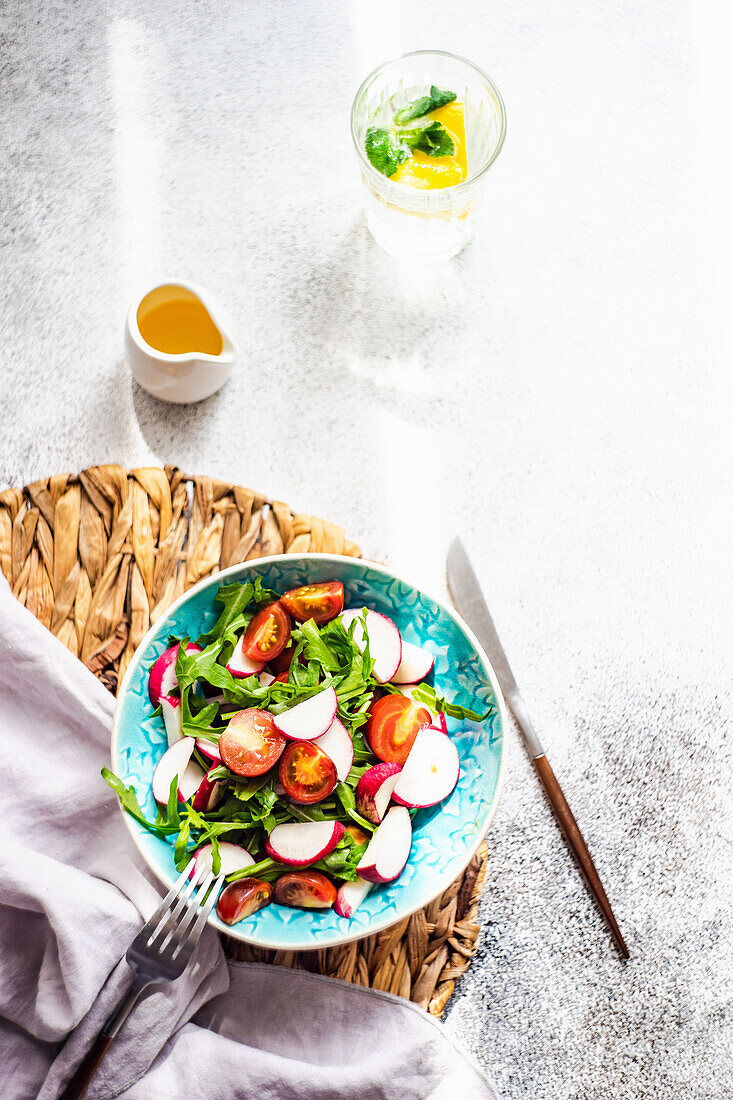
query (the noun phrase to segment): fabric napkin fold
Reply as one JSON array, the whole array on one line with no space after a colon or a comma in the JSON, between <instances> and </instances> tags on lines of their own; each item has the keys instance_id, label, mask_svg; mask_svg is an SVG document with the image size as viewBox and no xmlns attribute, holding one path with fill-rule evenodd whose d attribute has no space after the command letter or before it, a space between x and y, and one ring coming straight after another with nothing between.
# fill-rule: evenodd
<instances>
[{"instance_id":1,"label":"fabric napkin fold","mask_svg":"<svg viewBox=\"0 0 733 1100\"><path fill-rule=\"evenodd\" d=\"M107 762L114 700L97 679L14 598L6 581L0 576L0 734L3 746L0 791L4 837L0 850L0 1063L3 1073L2 1096L11 1100L53 1100L63 1087L129 983L130 973L122 956L141 924L159 902L160 887L140 858L100 771ZM497 1098L492 1087L431 1017L399 998L287 968L227 962L216 930L207 927L198 946L193 966L176 982L157 987L134 1008L88 1090L88 1100L208 1097L313 1098Z\"/></svg>"}]
</instances>

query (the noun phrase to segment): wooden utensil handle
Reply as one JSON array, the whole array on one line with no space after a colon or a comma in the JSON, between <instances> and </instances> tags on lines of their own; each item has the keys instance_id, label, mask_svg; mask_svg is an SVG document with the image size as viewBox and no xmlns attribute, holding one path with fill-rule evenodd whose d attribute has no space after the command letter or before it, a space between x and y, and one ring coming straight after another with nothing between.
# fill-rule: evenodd
<instances>
[{"instance_id":1,"label":"wooden utensil handle","mask_svg":"<svg viewBox=\"0 0 733 1100\"><path fill-rule=\"evenodd\" d=\"M546 756L542 754L533 758L532 762L562 831L592 894L602 912L623 957L629 959L629 952L613 913L611 906L587 846L568 803Z\"/></svg>"},{"instance_id":2,"label":"wooden utensil handle","mask_svg":"<svg viewBox=\"0 0 733 1100\"><path fill-rule=\"evenodd\" d=\"M58 1099L61 1100L79 1100L102 1061L125 1020L137 1002L142 992L152 985L150 981L136 973L131 984L126 993L104 1025L91 1047Z\"/></svg>"},{"instance_id":3,"label":"wooden utensil handle","mask_svg":"<svg viewBox=\"0 0 733 1100\"><path fill-rule=\"evenodd\" d=\"M60 1096L58 1100L79 1100L83 1095L91 1079L96 1072L113 1040L113 1036L107 1035L103 1029L97 1036L92 1046L78 1067L73 1076Z\"/></svg>"}]
</instances>

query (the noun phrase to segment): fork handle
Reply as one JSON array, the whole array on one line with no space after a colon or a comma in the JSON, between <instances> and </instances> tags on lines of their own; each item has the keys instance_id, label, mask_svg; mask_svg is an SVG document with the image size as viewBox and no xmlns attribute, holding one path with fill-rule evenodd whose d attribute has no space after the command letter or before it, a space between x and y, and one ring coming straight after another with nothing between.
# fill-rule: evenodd
<instances>
[{"instance_id":1,"label":"fork handle","mask_svg":"<svg viewBox=\"0 0 733 1100\"><path fill-rule=\"evenodd\" d=\"M91 1047L61 1094L58 1100L79 1100L83 1095L89 1083L96 1072L116 1036L144 989L152 983L146 981L142 982L136 977L125 996L108 1019L94 1041Z\"/></svg>"}]
</instances>

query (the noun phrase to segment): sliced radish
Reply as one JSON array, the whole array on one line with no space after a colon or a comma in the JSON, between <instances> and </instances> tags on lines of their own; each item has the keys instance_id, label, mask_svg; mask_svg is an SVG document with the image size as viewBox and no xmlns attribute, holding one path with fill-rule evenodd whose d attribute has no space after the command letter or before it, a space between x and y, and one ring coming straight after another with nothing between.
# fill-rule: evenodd
<instances>
[{"instance_id":1,"label":"sliced radish","mask_svg":"<svg viewBox=\"0 0 733 1100\"><path fill-rule=\"evenodd\" d=\"M332 724L337 711L337 698L333 687L328 687L272 719L276 729L286 737L296 740L314 740L324 734Z\"/></svg>"},{"instance_id":2,"label":"sliced radish","mask_svg":"<svg viewBox=\"0 0 733 1100\"><path fill-rule=\"evenodd\" d=\"M248 851L239 845L230 842L220 841L219 847L221 866L220 873L226 876L254 864L255 860ZM197 868L203 867L201 874L202 878L212 870L213 862L213 846L209 843L198 849L194 856L194 861Z\"/></svg>"},{"instance_id":3,"label":"sliced radish","mask_svg":"<svg viewBox=\"0 0 733 1100\"><path fill-rule=\"evenodd\" d=\"M400 764L383 762L368 769L361 777L356 788L356 807L359 814L368 820L378 825L386 814L394 787L397 782L401 769Z\"/></svg>"},{"instance_id":4,"label":"sliced radish","mask_svg":"<svg viewBox=\"0 0 733 1100\"><path fill-rule=\"evenodd\" d=\"M166 731L169 748L176 741L183 737L182 722L182 712L179 698L172 696L162 695L159 700Z\"/></svg>"},{"instance_id":5,"label":"sliced radish","mask_svg":"<svg viewBox=\"0 0 733 1100\"><path fill-rule=\"evenodd\" d=\"M403 640L402 645L401 658L399 666L391 681L396 684L414 684L425 679L434 666L434 655L425 649Z\"/></svg>"},{"instance_id":6,"label":"sliced radish","mask_svg":"<svg viewBox=\"0 0 733 1100\"><path fill-rule=\"evenodd\" d=\"M261 671L259 675L259 681L262 687L268 687L275 681L275 676L266 671Z\"/></svg>"},{"instance_id":7,"label":"sliced radish","mask_svg":"<svg viewBox=\"0 0 733 1100\"><path fill-rule=\"evenodd\" d=\"M196 738L196 747L203 756L215 763L221 763L221 756L219 752L218 743L203 737Z\"/></svg>"},{"instance_id":8,"label":"sliced radish","mask_svg":"<svg viewBox=\"0 0 733 1100\"><path fill-rule=\"evenodd\" d=\"M211 773L219 766L215 763L211 769L205 774L194 795L192 805L193 809L204 813L209 812L215 808L221 800L226 790L226 782L210 778Z\"/></svg>"},{"instance_id":9,"label":"sliced radish","mask_svg":"<svg viewBox=\"0 0 733 1100\"><path fill-rule=\"evenodd\" d=\"M435 722L432 724L433 728L439 729L443 734L447 735L448 733L446 717L444 712L440 711L437 715Z\"/></svg>"},{"instance_id":10,"label":"sliced radish","mask_svg":"<svg viewBox=\"0 0 733 1100\"><path fill-rule=\"evenodd\" d=\"M261 672L264 667L264 662L256 662L249 658L243 651L242 647L244 635L239 637L232 654L226 666L231 675L237 678L243 678Z\"/></svg>"},{"instance_id":11,"label":"sliced radish","mask_svg":"<svg viewBox=\"0 0 733 1100\"><path fill-rule=\"evenodd\" d=\"M373 662L373 676L384 684L393 678L400 665L402 649L401 637L398 628L391 619L373 610L368 610L366 622L370 656ZM352 622L356 621L353 637L354 642L362 653L366 646L362 618L362 610L351 609L342 613L342 625L348 630Z\"/></svg>"},{"instance_id":12,"label":"sliced radish","mask_svg":"<svg viewBox=\"0 0 733 1100\"><path fill-rule=\"evenodd\" d=\"M455 743L440 730L432 727L423 727L418 733L392 794L393 801L412 808L432 806L446 798L455 788L459 775L459 756Z\"/></svg>"},{"instance_id":13,"label":"sliced radish","mask_svg":"<svg viewBox=\"0 0 733 1100\"><path fill-rule=\"evenodd\" d=\"M153 774L152 785L153 796L158 803L167 805L171 784L174 777L178 776L178 785L179 799L181 799L181 781L191 760L194 744L193 738L187 737L178 740L165 752L157 764ZM198 767L199 772L203 777L203 771Z\"/></svg>"},{"instance_id":14,"label":"sliced radish","mask_svg":"<svg viewBox=\"0 0 733 1100\"><path fill-rule=\"evenodd\" d=\"M200 766L195 760L191 760L187 765L183 773L179 775L178 786L178 797L180 802L187 802L194 798L201 786L205 781L205 774Z\"/></svg>"},{"instance_id":15,"label":"sliced radish","mask_svg":"<svg viewBox=\"0 0 733 1100\"><path fill-rule=\"evenodd\" d=\"M335 718L327 731L318 738L318 746L331 758L336 768L338 781L344 781L348 775L353 763L354 755L353 743L347 730L338 718Z\"/></svg>"},{"instance_id":16,"label":"sliced radish","mask_svg":"<svg viewBox=\"0 0 733 1100\"><path fill-rule=\"evenodd\" d=\"M374 883L390 882L399 877L409 857L412 837L411 821L407 809L402 806L392 806L381 823L377 828L357 868L358 874L363 878Z\"/></svg>"},{"instance_id":17,"label":"sliced radish","mask_svg":"<svg viewBox=\"0 0 733 1100\"><path fill-rule=\"evenodd\" d=\"M294 866L305 866L314 862L326 855L334 849L344 834L346 828L338 821L314 821L279 825L274 828L266 840L265 847L268 855L275 860Z\"/></svg>"},{"instance_id":18,"label":"sliced radish","mask_svg":"<svg viewBox=\"0 0 733 1100\"><path fill-rule=\"evenodd\" d=\"M334 910L342 917L350 918L363 901L373 884L357 875L356 880L343 882L338 891L336 900L334 904Z\"/></svg>"},{"instance_id":19,"label":"sliced radish","mask_svg":"<svg viewBox=\"0 0 733 1100\"><path fill-rule=\"evenodd\" d=\"M157 659L150 670L149 683L149 694L152 704L156 707L163 696L168 696L178 685L175 668L180 643L177 643L164 651ZM200 652L202 648L193 642L186 646L186 652Z\"/></svg>"}]
</instances>

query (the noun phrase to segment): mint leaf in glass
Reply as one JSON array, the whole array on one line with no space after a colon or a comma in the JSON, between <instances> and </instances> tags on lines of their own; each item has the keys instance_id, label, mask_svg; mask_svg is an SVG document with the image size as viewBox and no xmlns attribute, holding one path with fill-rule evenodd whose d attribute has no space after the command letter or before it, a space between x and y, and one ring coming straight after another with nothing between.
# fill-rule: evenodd
<instances>
[{"instance_id":1,"label":"mint leaf in glass","mask_svg":"<svg viewBox=\"0 0 733 1100\"><path fill-rule=\"evenodd\" d=\"M440 89L435 86L431 86L429 95L422 96L399 109L395 114L394 120L397 125L401 126L415 119L423 116L448 104L457 98L455 92Z\"/></svg>"},{"instance_id":2,"label":"mint leaf in glass","mask_svg":"<svg viewBox=\"0 0 733 1100\"><path fill-rule=\"evenodd\" d=\"M400 165L410 157L410 149L395 137L392 133L385 129L370 127L367 131L365 141L365 150L370 163L380 172L388 177L394 175Z\"/></svg>"},{"instance_id":3,"label":"mint leaf in glass","mask_svg":"<svg viewBox=\"0 0 733 1100\"><path fill-rule=\"evenodd\" d=\"M397 128L396 136L413 150L418 149L430 156L437 157L452 155L455 150L455 144L449 131L437 120L421 125Z\"/></svg>"}]
</instances>

